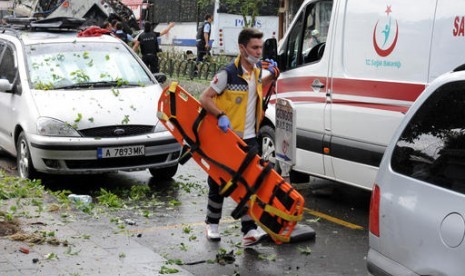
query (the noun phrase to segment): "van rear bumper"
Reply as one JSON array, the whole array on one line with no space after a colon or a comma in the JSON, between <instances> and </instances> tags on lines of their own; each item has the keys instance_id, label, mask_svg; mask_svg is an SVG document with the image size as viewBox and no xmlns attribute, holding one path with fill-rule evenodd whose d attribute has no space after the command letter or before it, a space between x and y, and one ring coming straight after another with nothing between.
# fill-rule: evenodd
<instances>
[{"instance_id":1,"label":"van rear bumper","mask_svg":"<svg viewBox=\"0 0 465 276\"><path fill-rule=\"evenodd\" d=\"M390 259L371 248L370 248L368 253L367 260L367 266L368 270L372 275L379 276L396 276L400 275L407 276L421 276L413 272L406 268L400 264Z\"/></svg>"}]
</instances>

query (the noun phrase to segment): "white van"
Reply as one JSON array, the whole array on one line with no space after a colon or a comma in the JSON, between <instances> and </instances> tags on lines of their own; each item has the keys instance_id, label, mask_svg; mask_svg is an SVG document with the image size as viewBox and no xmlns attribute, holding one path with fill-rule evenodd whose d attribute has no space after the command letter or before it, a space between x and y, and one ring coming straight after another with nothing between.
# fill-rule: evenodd
<instances>
[{"instance_id":1,"label":"white van","mask_svg":"<svg viewBox=\"0 0 465 276\"><path fill-rule=\"evenodd\" d=\"M465 1L449 0L424 0L412 1L394 0L386 1L360 0L356 1L340 0L306 0L302 5L276 51L272 43L265 47L264 52L275 53L281 70L281 75L277 82L277 97L290 99L295 103L297 116L297 149L295 171L325 178L371 190L383 154L395 130L406 112L430 82L443 73L465 63ZM273 139L274 108L268 108L261 134L265 154L272 151L273 147L280 147L269 142Z\"/></svg>"},{"instance_id":2,"label":"white van","mask_svg":"<svg viewBox=\"0 0 465 276\"><path fill-rule=\"evenodd\" d=\"M34 29L21 29L5 27L0 33L0 149L17 157L18 174L24 178L36 178L38 173L57 174L89 174L148 169L157 178L171 178L177 171L180 146L157 118L157 105L162 89L154 76L132 50L121 39L108 35L101 35L98 31L89 36L79 36L77 31L68 30L76 20L60 18L43 22L30 22ZM42 28L42 26L64 26L66 30Z\"/></svg>"}]
</instances>

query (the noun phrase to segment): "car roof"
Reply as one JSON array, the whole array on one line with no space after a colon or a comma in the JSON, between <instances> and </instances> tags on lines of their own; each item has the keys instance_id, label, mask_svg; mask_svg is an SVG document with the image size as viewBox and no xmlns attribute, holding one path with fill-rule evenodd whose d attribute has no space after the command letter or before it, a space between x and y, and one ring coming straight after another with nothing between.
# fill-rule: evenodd
<instances>
[{"instance_id":1,"label":"car roof","mask_svg":"<svg viewBox=\"0 0 465 276\"><path fill-rule=\"evenodd\" d=\"M96 26L85 26L82 24L86 21L81 18L59 17L39 20L32 18L16 18L14 17L6 19L8 25L2 26L3 34L14 36L21 40L24 45L28 45L50 43L66 43L83 41L108 42L117 42L122 43L120 39L111 35L107 30L101 29ZM78 36L78 33L87 30L82 36Z\"/></svg>"},{"instance_id":2,"label":"car roof","mask_svg":"<svg viewBox=\"0 0 465 276\"><path fill-rule=\"evenodd\" d=\"M104 35L88 37L78 37L78 31L61 31L57 32L51 31L21 31L20 35L20 39L23 41L24 45L28 45L48 43L67 43L83 41L98 42L119 42L119 39L111 36L112 35Z\"/></svg>"}]
</instances>

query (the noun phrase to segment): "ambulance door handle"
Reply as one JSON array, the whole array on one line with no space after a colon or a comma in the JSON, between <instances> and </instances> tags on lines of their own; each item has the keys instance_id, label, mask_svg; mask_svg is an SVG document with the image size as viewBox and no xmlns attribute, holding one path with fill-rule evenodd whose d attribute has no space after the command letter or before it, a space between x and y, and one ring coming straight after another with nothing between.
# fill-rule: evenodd
<instances>
[{"instance_id":1,"label":"ambulance door handle","mask_svg":"<svg viewBox=\"0 0 465 276\"><path fill-rule=\"evenodd\" d=\"M317 89L321 89L325 87L325 86L322 82L321 83L319 79L315 79L312 83L312 85L311 83L312 88Z\"/></svg>"}]
</instances>

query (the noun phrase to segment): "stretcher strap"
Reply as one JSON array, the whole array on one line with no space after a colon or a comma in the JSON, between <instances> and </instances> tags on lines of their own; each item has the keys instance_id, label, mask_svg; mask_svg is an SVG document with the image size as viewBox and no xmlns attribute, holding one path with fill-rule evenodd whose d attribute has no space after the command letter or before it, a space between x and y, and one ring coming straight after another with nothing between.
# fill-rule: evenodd
<instances>
[{"instance_id":1,"label":"stretcher strap","mask_svg":"<svg viewBox=\"0 0 465 276\"><path fill-rule=\"evenodd\" d=\"M181 153L179 160L179 163L182 165L184 165L192 156L191 150L189 146L185 144L182 148Z\"/></svg>"},{"instance_id":2,"label":"stretcher strap","mask_svg":"<svg viewBox=\"0 0 465 276\"><path fill-rule=\"evenodd\" d=\"M296 222L302 220L302 214L296 215L291 215L271 205L267 204L262 201L255 195L254 195L252 196L251 197L251 205L256 203L257 205L261 207L264 211L277 216L287 221L292 222Z\"/></svg>"},{"instance_id":3,"label":"stretcher strap","mask_svg":"<svg viewBox=\"0 0 465 276\"><path fill-rule=\"evenodd\" d=\"M200 146L200 141L198 133L198 130L201 123L206 116L207 114L206 110L202 108L199 114L193 124L192 129L193 132L196 140L195 139L195 143L192 145L191 146L191 150L192 152L197 150Z\"/></svg>"},{"instance_id":4,"label":"stretcher strap","mask_svg":"<svg viewBox=\"0 0 465 276\"><path fill-rule=\"evenodd\" d=\"M277 216L273 216L270 214L266 212L262 212L261 216L259 221L265 225L271 230L275 233L279 233L283 227L282 223L279 222L279 217Z\"/></svg>"},{"instance_id":5,"label":"stretcher strap","mask_svg":"<svg viewBox=\"0 0 465 276\"><path fill-rule=\"evenodd\" d=\"M290 187L287 193L282 190L281 187L284 183L287 183L283 180L281 180L274 188L273 193L269 200L268 204L273 206L273 200L276 198L289 210L293 205L295 201L290 195L293 190L294 192L294 187Z\"/></svg>"},{"instance_id":6,"label":"stretcher strap","mask_svg":"<svg viewBox=\"0 0 465 276\"><path fill-rule=\"evenodd\" d=\"M257 178L253 186L248 189L246 194L240 201L232 213L232 217L236 219L240 217L245 211L246 204L252 195L254 195L256 192L260 187L264 181L266 177L267 176L268 176L272 169L271 163L267 163L266 165L260 173Z\"/></svg>"},{"instance_id":7,"label":"stretcher strap","mask_svg":"<svg viewBox=\"0 0 465 276\"><path fill-rule=\"evenodd\" d=\"M250 208L252 209L256 204L263 209L262 217L257 218L254 212L250 212L250 216L256 221L258 225L264 229L275 241L284 242L289 242L290 238L290 234L289 230L286 234L280 234L281 230L285 225L278 223L278 218L281 218L293 225L298 221L302 220L302 215L300 214L295 216L293 215L289 215L282 211L261 201L256 195L252 195L250 199ZM271 216L275 214L275 217Z\"/></svg>"},{"instance_id":8,"label":"stretcher strap","mask_svg":"<svg viewBox=\"0 0 465 276\"><path fill-rule=\"evenodd\" d=\"M175 94L178 82L172 82L170 86L168 92L169 90L170 100L170 112L171 116L169 117L176 117L176 94Z\"/></svg>"},{"instance_id":9,"label":"stretcher strap","mask_svg":"<svg viewBox=\"0 0 465 276\"><path fill-rule=\"evenodd\" d=\"M249 165L252 160L256 155L258 153L258 149L256 147L252 147L247 151L246 155L238 169L236 173L235 173L230 181L221 186L219 193L225 197L231 194L237 187L237 183L238 179L242 176L245 170ZM250 187L247 186L249 185L245 185L247 190L249 191Z\"/></svg>"}]
</instances>

